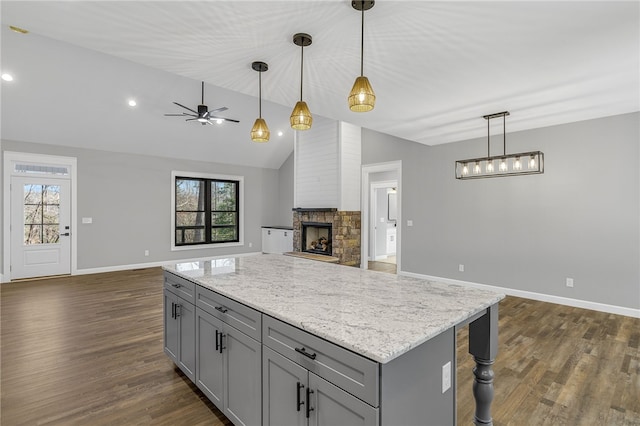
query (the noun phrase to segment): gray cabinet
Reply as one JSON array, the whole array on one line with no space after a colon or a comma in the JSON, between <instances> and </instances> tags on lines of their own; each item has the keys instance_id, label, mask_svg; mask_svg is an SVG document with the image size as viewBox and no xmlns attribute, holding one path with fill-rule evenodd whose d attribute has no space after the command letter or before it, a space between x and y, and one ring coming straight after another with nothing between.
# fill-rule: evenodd
<instances>
[{"instance_id":1,"label":"gray cabinet","mask_svg":"<svg viewBox=\"0 0 640 426\"><path fill-rule=\"evenodd\" d=\"M280 254L293 251L293 231L289 229L269 228L262 228L262 253L273 253Z\"/></svg>"},{"instance_id":2,"label":"gray cabinet","mask_svg":"<svg viewBox=\"0 0 640 426\"><path fill-rule=\"evenodd\" d=\"M197 353L196 384L207 396L236 426L247 425L260 425L262 421L261 372L262 347L260 342L229 324L243 324L249 331L252 327L247 325L255 315L243 310L254 311L233 301L225 300L223 296L206 289L198 288L196 313Z\"/></svg>"},{"instance_id":3,"label":"gray cabinet","mask_svg":"<svg viewBox=\"0 0 640 426\"><path fill-rule=\"evenodd\" d=\"M265 316L263 322L263 425L268 426L290 425L337 426L365 425L374 426L379 424L379 409L358 398L330 381L337 382L347 388L351 387L358 394L377 404L377 364L272 318ZM363 388L369 383L368 389Z\"/></svg>"},{"instance_id":4,"label":"gray cabinet","mask_svg":"<svg viewBox=\"0 0 640 426\"><path fill-rule=\"evenodd\" d=\"M193 303L193 283L165 278L165 285L163 293L164 321L164 351L173 361L191 380L195 380L195 307Z\"/></svg>"}]
</instances>

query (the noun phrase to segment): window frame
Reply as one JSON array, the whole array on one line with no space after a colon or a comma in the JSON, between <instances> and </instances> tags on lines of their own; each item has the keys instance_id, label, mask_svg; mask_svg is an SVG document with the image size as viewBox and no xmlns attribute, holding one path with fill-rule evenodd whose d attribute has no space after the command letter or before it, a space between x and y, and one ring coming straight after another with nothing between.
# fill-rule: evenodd
<instances>
[{"instance_id":1,"label":"window frame","mask_svg":"<svg viewBox=\"0 0 640 426\"><path fill-rule=\"evenodd\" d=\"M171 251L192 250L211 248L244 246L244 176L232 175L212 174L196 172L180 171L171 171L171 225L170 229L171 235ZM176 179L187 179L217 181L230 181L237 182L237 219L238 241L226 242L210 242L176 245ZM205 216L210 216L212 212L210 208L205 212ZM211 232L212 227L205 226L205 232ZM204 223L210 223L210 219Z\"/></svg>"}]
</instances>

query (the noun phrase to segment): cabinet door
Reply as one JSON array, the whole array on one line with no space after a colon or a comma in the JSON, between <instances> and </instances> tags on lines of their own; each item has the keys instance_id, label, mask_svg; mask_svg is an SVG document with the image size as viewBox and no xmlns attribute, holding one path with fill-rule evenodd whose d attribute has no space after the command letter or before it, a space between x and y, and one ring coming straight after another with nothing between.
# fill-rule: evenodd
<instances>
[{"instance_id":1,"label":"cabinet door","mask_svg":"<svg viewBox=\"0 0 640 426\"><path fill-rule=\"evenodd\" d=\"M260 425L262 417L261 374L262 344L229 325L223 324L224 335L222 339L225 369L224 409L223 413L237 426L243 426Z\"/></svg>"},{"instance_id":2,"label":"cabinet door","mask_svg":"<svg viewBox=\"0 0 640 426\"><path fill-rule=\"evenodd\" d=\"M196 384L215 405L221 410L223 409L224 370L223 355L217 346L216 339L222 331L222 321L216 318L199 308L196 309L197 315L196 329L197 337L197 353Z\"/></svg>"},{"instance_id":3,"label":"cabinet door","mask_svg":"<svg viewBox=\"0 0 640 426\"><path fill-rule=\"evenodd\" d=\"M310 372L309 375L309 387L313 391L310 401L312 410L310 414L309 423L310 426L377 426L379 422L378 410L323 379L316 375Z\"/></svg>"},{"instance_id":4,"label":"cabinet door","mask_svg":"<svg viewBox=\"0 0 640 426\"><path fill-rule=\"evenodd\" d=\"M280 235L278 230L269 228L262 228L262 253L280 253L280 248L279 243L280 239L278 238Z\"/></svg>"},{"instance_id":5,"label":"cabinet door","mask_svg":"<svg viewBox=\"0 0 640 426\"><path fill-rule=\"evenodd\" d=\"M263 393L263 426L302 426L306 425L306 390L308 379L308 373L306 369L284 357L266 346L263 346L263 381L262 385Z\"/></svg>"},{"instance_id":6,"label":"cabinet door","mask_svg":"<svg viewBox=\"0 0 640 426\"><path fill-rule=\"evenodd\" d=\"M177 300L177 296L165 289L163 293L164 303L164 352L171 358L174 363L177 362L178 354L178 322L175 317L175 308Z\"/></svg>"},{"instance_id":7,"label":"cabinet door","mask_svg":"<svg viewBox=\"0 0 640 426\"><path fill-rule=\"evenodd\" d=\"M291 230L284 230L280 239L280 253L292 252L293 250L293 231Z\"/></svg>"},{"instance_id":8,"label":"cabinet door","mask_svg":"<svg viewBox=\"0 0 640 426\"><path fill-rule=\"evenodd\" d=\"M183 372L188 376L191 381L195 381L195 306L192 304L180 298L177 298L178 307L177 308L177 313L179 328L179 350L177 363Z\"/></svg>"}]
</instances>

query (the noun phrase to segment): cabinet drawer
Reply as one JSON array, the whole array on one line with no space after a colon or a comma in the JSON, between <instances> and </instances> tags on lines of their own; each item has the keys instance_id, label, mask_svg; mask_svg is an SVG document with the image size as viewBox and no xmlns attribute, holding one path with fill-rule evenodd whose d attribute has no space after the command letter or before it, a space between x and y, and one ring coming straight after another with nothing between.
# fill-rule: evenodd
<instances>
[{"instance_id":1,"label":"cabinet drawer","mask_svg":"<svg viewBox=\"0 0 640 426\"><path fill-rule=\"evenodd\" d=\"M164 272L164 287L173 293L185 300L193 304L195 303L195 289L196 285L192 282L177 276L168 272Z\"/></svg>"},{"instance_id":2,"label":"cabinet drawer","mask_svg":"<svg viewBox=\"0 0 640 426\"><path fill-rule=\"evenodd\" d=\"M378 407L379 387L378 363L356 354L346 349L278 320L263 314L263 344L269 347L321 377L366 402L374 407Z\"/></svg>"},{"instance_id":3,"label":"cabinet drawer","mask_svg":"<svg viewBox=\"0 0 640 426\"><path fill-rule=\"evenodd\" d=\"M196 305L208 313L239 330L258 341L261 341L261 319L262 315L260 312L201 286L196 286Z\"/></svg>"}]
</instances>

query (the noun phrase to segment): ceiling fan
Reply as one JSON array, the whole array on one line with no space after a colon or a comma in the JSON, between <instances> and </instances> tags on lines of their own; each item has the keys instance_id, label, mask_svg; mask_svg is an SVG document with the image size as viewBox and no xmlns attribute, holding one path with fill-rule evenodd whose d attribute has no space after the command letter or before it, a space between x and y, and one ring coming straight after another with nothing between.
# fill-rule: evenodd
<instances>
[{"instance_id":1,"label":"ceiling fan","mask_svg":"<svg viewBox=\"0 0 640 426\"><path fill-rule=\"evenodd\" d=\"M228 109L227 107L222 107L209 111L207 105L204 105L204 80L202 83L202 97L201 104L197 106L197 111L187 107L177 102L172 102L175 104L191 112L191 113L184 112L177 114L165 114L165 116L170 116L191 117L193 118L187 118L186 121L198 121L203 125L216 123L219 124L225 121L239 123L239 120L216 116L211 114L224 111Z\"/></svg>"}]
</instances>

